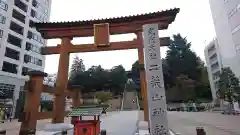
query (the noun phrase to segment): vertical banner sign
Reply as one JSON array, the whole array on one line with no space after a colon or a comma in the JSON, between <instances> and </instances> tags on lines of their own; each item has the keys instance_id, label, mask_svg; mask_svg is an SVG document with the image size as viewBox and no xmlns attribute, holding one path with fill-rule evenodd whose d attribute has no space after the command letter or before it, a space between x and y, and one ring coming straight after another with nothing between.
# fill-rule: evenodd
<instances>
[{"instance_id":1,"label":"vertical banner sign","mask_svg":"<svg viewBox=\"0 0 240 135\"><path fill-rule=\"evenodd\" d=\"M153 135L169 135L167 116L167 109L165 91L162 68L162 62L160 54L160 42L158 34L158 24L147 24L143 26L143 34L145 62L146 73L147 87L148 100L149 110L149 118L150 134Z\"/></svg>"}]
</instances>

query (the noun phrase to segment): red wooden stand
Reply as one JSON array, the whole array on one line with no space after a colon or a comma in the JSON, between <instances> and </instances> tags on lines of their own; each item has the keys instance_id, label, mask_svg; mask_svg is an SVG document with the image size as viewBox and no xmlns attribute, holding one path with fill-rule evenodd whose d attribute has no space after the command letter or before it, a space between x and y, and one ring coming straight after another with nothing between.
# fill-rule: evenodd
<instances>
[{"instance_id":1,"label":"red wooden stand","mask_svg":"<svg viewBox=\"0 0 240 135\"><path fill-rule=\"evenodd\" d=\"M76 120L74 127L74 135L96 135L100 133L100 123L99 116L93 116L94 118L94 120L82 120L82 116L80 116L80 120Z\"/></svg>"}]
</instances>

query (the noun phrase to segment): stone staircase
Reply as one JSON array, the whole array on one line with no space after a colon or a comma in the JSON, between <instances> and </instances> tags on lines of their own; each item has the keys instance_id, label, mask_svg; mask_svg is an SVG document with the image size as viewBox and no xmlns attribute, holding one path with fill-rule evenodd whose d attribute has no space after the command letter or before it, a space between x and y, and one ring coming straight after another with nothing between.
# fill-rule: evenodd
<instances>
[{"instance_id":1,"label":"stone staircase","mask_svg":"<svg viewBox=\"0 0 240 135\"><path fill-rule=\"evenodd\" d=\"M127 91L125 90L123 97L122 105L121 110L125 111L128 110L138 110L139 108L139 104L138 99L136 95L136 92L134 91Z\"/></svg>"},{"instance_id":2,"label":"stone staircase","mask_svg":"<svg viewBox=\"0 0 240 135\"><path fill-rule=\"evenodd\" d=\"M109 107L107 111L115 111L120 110L121 106L121 99L119 96L118 98L112 99L111 98L108 102Z\"/></svg>"}]
</instances>

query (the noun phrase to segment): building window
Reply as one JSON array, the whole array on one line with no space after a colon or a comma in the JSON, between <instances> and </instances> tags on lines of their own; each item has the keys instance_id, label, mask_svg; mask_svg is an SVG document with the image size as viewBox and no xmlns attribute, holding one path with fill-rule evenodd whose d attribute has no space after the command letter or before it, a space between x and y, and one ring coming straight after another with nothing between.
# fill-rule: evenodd
<instances>
[{"instance_id":1,"label":"building window","mask_svg":"<svg viewBox=\"0 0 240 135\"><path fill-rule=\"evenodd\" d=\"M6 20L6 16L5 18L4 16L0 14L0 23L5 24Z\"/></svg>"},{"instance_id":2,"label":"building window","mask_svg":"<svg viewBox=\"0 0 240 135\"><path fill-rule=\"evenodd\" d=\"M12 17L25 24L25 16L14 9L13 8Z\"/></svg>"},{"instance_id":3,"label":"building window","mask_svg":"<svg viewBox=\"0 0 240 135\"><path fill-rule=\"evenodd\" d=\"M7 39L8 43L9 43L18 47L21 48L22 39L21 41L21 39L10 34L8 34L8 41Z\"/></svg>"},{"instance_id":4,"label":"building window","mask_svg":"<svg viewBox=\"0 0 240 135\"><path fill-rule=\"evenodd\" d=\"M38 0L33 0L32 2L32 6L36 8L38 8L40 4L36 1Z\"/></svg>"},{"instance_id":5,"label":"building window","mask_svg":"<svg viewBox=\"0 0 240 135\"><path fill-rule=\"evenodd\" d=\"M212 62L214 61L217 60L217 54L215 53L208 59Z\"/></svg>"},{"instance_id":6,"label":"building window","mask_svg":"<svg viewBox=\"0 0 240 135\"><path fill-rule=\"evenodd\" d=\"M30 31L28 31L28 36L26 36L30 39L32 39L38 41L38 42L43 44L44 42L43 38L40 36Z\"/></svg>"},{"instance_id":7,"label":"building window","mask_svg":"<svg viewBox=\"0 0 240 135\"><path fill-rule=\"evenodd\" d=\"M16 6L25 12L27 12L28 6L24 4L21 0L14 0L14 2L15 6Z\"/></svg>"},{"instance_id":8,"label":"building window","mask_svg":"<svg viewBox=\"0 0 240 135\"><path fill-rule=\"evenodd\" d=\"M209 49L208 47L208 53L209 53L216 49L215 46L216 45L212 45Z\"/></svg>"},{"instance_id":9,"label":"building window","mask_svg":"<svg viewBox=\"0 0 240 135\"><path fill-rule=\"evenodd\" d=\"M26 55L25 53L24 58L24 62L26 63L30 63L40 66L42 66L42 60L39 59L31 56L30 55Z\"/></svg>"},{"instance_id":10,"label":"building window","mask_svg":"<svg viewBox=\"0 0 240 135\"><path fill-rule=\"evenodd\" d=\"M38 19L40 22L43 22L45 18L43 18L45 17L41 15L32 9L31 12L31 17Z\"/></svg>"},{"instance_id":11,"label":"building window","mask_svg":"<svg viewBox=\"0 0 240 135\"><path fill-rule=\"evenodd\" d=\"M240 23L239 25L235 27L232 31L232 35L234 35L238 30L239 32L240 27Z\"/></svg>"},{"instance_id":12,"label":"building window","mask_svg":"<svg viewBox=\"0 0 240 135\"><path fill-rule=\"evenodd\" d=\"M22 74L21 72L22 76L26 76L27 72L28 72L28 68L26 67L22 67Z\"/></svg>"},{"instance_id":13,"label":"building window","mask_svg":"<svg viewBox=\"0 0 240 135\"><path fill-rule=\"evenodd\" d=\"M240 50L240 44L238 45L236 45L236 49L237 51Z\"/></svg>"},{"instance_id":14,"label":"building window","mask_svg":"<svg viewBox=\"0 0 240 135\"><path fill-rule=\"evenodd\" d=\"M215 63L211 65L211 70L213 71L218 68L219 68L219 66L218 62Z\"/></svg>"},{"instance_id":15,"label":"building window","mask_svg":"<svg viewBox=\"0 0 240 135\"><path fill-rule=\"evenodd\" d=\"M38 0L33 0L32 3L33 7L40 9L41 11L45 11L43 13L47 15L48 13L48 9L46 8L38 2L36 1Z\"/></svg>"},{"instance_id":16,"label":"building window","mask_svg":"<svg viewBox=\"0 0 240 135\"><path fill-rule=\"evenodd\" d=\"M6 99L12 99L14 97L14 93L15 85L9 84L0 83L0 92L3 93L3 98Z\"/></svg>"},{"instance_id":17,"label":"building window","mask_svg":"<svg viewBox=\"0 0 240 135\"><path fill-rule=\"evenodd\" d=\"M2 0L0 0L0 8L6 11L8 10L8 5Z\"/></svg>"},{"instance_id":18,"label":"building window","mask_svg":"<svg viewBox=\"0 0 240 135\"><path fill-rule=\"evenodd\" d=\"M30 62L30 56L28 55L24 55L24 62L26 63Z\"/></svg>"},{"instance_id":19,"label":"building window","mask_svg":"<svg viewBox=\"0 0 240 135\"><path fill-rule=\"evenodd\" d=\"M41 50L41 48L28 42L26 42L26 46L25 50L30 51L32 51L40 54Z\"/></svg>"},{"instance_id":20,"label":"building window","mask_svg":"<svg viewBox=\"0 0 240 135\"><path fill-rule=\"evenodd\" d=\"M29 20L29 27L33 28L34 22L35 21Z\"/></svg>"},{"instance_id":21,"label":"building window","mask_svg":"<svg viewBox=\"0 0 240 135\"><path fill-rule=\"evenodd\" d=\"M23 35L24 30L25 29L16 23L12 21L11 21L10 25L10 29L15 32L21 35Z\"/></svg>"},{"instance_id":22,"label":"building window","mask_svg":"<svg viewBox=\"0 0 240 135\"><path fill-rule=\"evenodd\" d=\"M17 74L18 69L18 65L14 64L4 61L3 63L2 70L2 71L10 73Z\"/></svg>"},{"instance_id":23,"label":"building window","mask_svg":"<svg viewBox=\"0 0 240 135\"><path fill-rule=\"evenodd\" d=\"M29 71L32 71L32 69L26 67L22 67L22 74L21 72L22 76L26 76Z\"/></svg>"},{"instance_id":24,"label":"building window","mask_svg":"<svg viewBox=\"0 0 240 135\"><path fill-rule=\"evenodd\" d=\"M239 4L228 14L228 18L230 18L236 14L236 13L240 11L240 4Z\"/></svg>"},{"instance_id":25,"label":"building window","mask_svg":"<svg viewBox=\"0 0 240 135\"><path fill-rule=\"evenodd\" d=\"M35 18L34 17L36 16L36 12L33 10L31 10L31 17Z\"/></svg>"},{"instance_id":26,"label":"building window","mask_svg":"<svg viewBox=\"0 0 240 135\"><path fill-rule=\"evenodd\" d=\"M21 53L13 49L6 47L5 56L12 59L19 60L20 54Z\"/></svg>"},{"instance_id":27,"label":"building window","mask_svg":"<svg viewBox=\"0 0 240 135\"><path fill-rule=\"evenodd\" d=\"M3 30L0 29L0 38L4 37L3 36Z\"/></svg>"}]
</instances>

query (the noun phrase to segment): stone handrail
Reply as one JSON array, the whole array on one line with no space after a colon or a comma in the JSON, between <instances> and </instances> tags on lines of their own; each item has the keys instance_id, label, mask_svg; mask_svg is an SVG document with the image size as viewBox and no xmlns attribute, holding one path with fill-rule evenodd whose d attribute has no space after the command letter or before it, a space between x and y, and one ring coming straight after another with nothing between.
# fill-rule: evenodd
<instances>
[{"instance_id":1,"label":"stone handrail","mask_svg":"<svg viewBox=\"0 0 240 135\"><path fill-rule=\"evenodd\" d=\"M123 110L123 106L125 95L126 85L125 83L124 90L121 103L121 110Z\"/></svg>"}]
</instances>

